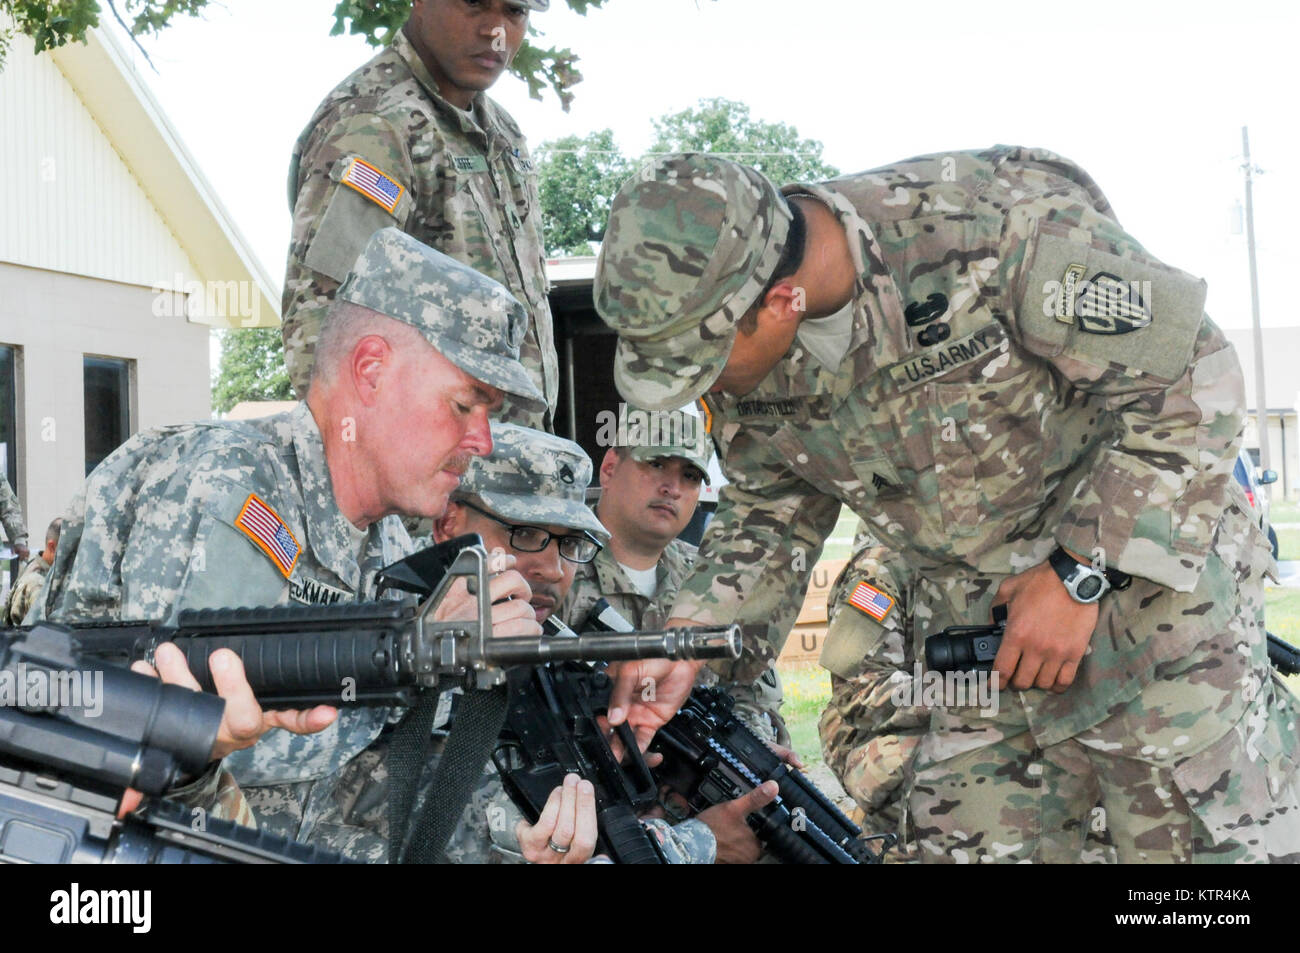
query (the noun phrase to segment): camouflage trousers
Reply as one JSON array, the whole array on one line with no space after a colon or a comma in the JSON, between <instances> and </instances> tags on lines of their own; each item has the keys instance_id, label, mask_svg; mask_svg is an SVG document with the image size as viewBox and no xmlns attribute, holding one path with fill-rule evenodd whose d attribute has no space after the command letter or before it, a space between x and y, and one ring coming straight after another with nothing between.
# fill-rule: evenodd
<instances>
[{"instance_id":1,"label":"camouflage trousers","mask_svg":"<svg viewBox=\"0 0 1300 953\"><path fill-rule=\"evenodd\" d=\"M1016 693L1016 700L990 720L937 711L931 730L918 749L908 801L909 821L923 862L1073 862L1098 856L1088 843L1089 833L1103 828L1119 863L1214 863L1300 861L1300 776L1297 772L1296 700L1273 673L1259 669L1235 718L1226 722L1219 713L1198 711L1185 700L1187 672L1205 664L1212 648L1179 665L1179 671L1149 684L1136 699L1105 721L1060 743L1039 747L1029 729L1025 706L1038 692Z\"/></svg>"}]
</instances>

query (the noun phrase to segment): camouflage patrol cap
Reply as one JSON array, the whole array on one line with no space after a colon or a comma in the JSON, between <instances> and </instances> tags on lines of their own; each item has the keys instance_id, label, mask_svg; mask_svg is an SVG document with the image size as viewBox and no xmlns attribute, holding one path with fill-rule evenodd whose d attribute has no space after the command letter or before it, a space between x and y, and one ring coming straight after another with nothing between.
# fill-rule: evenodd
<instances>
[{"instance_id":1,"label":"camouflage patrol cap","mask_svg":"<svg viewBox=\"0 0 1300 953\"><path fill-rule=\"evenodd\" d=\"M526 0L527 5L533 10L541 12L544 12L548 10L550 0Z\"/></svg>"},{"instance_id":2,"label":"camouflage patrol cap","mask_svg":"<svg viewBox=\"0 0 1300 953\"><path fill-rule=\"evenodd\" d=\"M704 394L723 370L734 341L738 321L756 301L783 253L792 215L785 200L770 180L751 168L708 154L676 154L657 159L622 187L613 202L594 282L595 305L603 320L620 334L615 363L615 383L626 400L657 411L680 407Z\"/></svg>"},{"instance_id":3,"label":"camouflage patrol cap","mask_svg":"<svg viewBox=\"0 0 1300 953\"><path fill-rule=\"evenodd\" d=\"M542 526L556 525L591 532L604 542L610 534L583 501L593 470L590 459L578 444L542 431L514 424L495 422L491 425L493 449L489 456L475 458L452 496L453 500L476 500L498 517L510 522Z\"/></svg>"},{"instance_id":4,"label":"camouflage patrol cap","mask_svg":"<svg viewBox=\"0 0 1300 953\"><path fill-rule=\"evenodd\" d=\"M393 227L387 227L372 234L335 297L370 309L415 327L441 354L471 376L516 397L533 413L545 410L545 399L518 358L530 321L524 308L501 284Z\"/></svg>"},{"instance_id":5,"label":"camouflage patrol cap","mask_svg":"<svg viewBox=\"0 0 1300 953\"><path fill-rule=\"evenodd\" d=\"M680 457L697 467L704 475L704 483L710 483L709 464L713 455L712 443L707 434L704 421L684 410L650 411L629 407L618 431L615 446L626 448L628 457L641 462L668 457Z\"/></svg>"}]
</instances>

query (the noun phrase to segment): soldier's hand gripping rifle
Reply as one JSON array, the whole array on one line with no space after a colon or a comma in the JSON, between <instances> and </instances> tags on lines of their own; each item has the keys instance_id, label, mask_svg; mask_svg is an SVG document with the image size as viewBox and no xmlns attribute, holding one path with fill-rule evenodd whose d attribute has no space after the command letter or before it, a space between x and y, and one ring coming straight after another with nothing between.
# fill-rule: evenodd
<instances>
[{"instance_id":1,"label":"soldier's hand gripping rifle","mask_svg":"<svg viewBox=\"0 0 1300 953\"><path fill-rule=\"evenodd\" d=\"M926 668L939 673L956 672L990 672L1004 636L1007 617L1006 605L997 605L992 610L994 622L989 625L953 625L925 639ZM1266 633L1268 658L1273 667L1284 676L1300 673L1300 649L1271 633Z\"/></svg>"},{"instance_id":2,"label":"soldier's hand gripping rifle","mask_svg":"<svg viewBox=\"0 0 1300 953\"><path fill-rule=\"evenodd\" d=\"M0 863L340 863L340 856L190 811L178 804L150 798L138 812L120 820L115 816L122 793L129 787L156 796L180 782L186 773L199 774L206 768L224 710L224 700L116 667L96 665L76 656L73 632L52 623L0 632Z\"/></svg>"},{"instance_id":3,"label":"soldier's hand gripping rifle","mask_svg":"<svg viewBox=\"0 0 1300 953\"><path fill-rule=\"evenodd\" d=\"M770 852L783 862L806 864L836 863L845 864L878 863L882 852L894 844L894 834L864 837L861 829L842 813L807 777L780 758L733 713L734 699L721 689L697 686L676 716L657 732L649 747L665 758L654 771L655 780L682 795L695 813L732 800L770 780L777 782L780 793L775 801L747 817L747 822ZM603 630L626 631L631 625L602 598L594 606L587 625ZM872 850L871 841L880 841L879 849Z\"/></svg>"},{"instance_id":4,"label":"soldier's hand gripping rifle","mask_svg":"<svg viewBox=\"0 0 1300 953\"><path fill-rule=\"evenodd\" d=\"M220 647L232 650L241 658L250 687L263 708L303 708L319 704L410 705L421 691L458 687L487 688L503 684L507 667L567 660L606 661L648 658L688 659L738 656L739 635L724 629L689 629L629 635L595 634L561 640L539 637L492 638L490 603L479 597L476 619L464 621L435 621L434 612L457 579L465 578L471 595L488 592L488 556L478 535L469 534L421 551L380 571L376 585L423 596L418 603L394 600L321 606L186 610L179 613L174 627L142 622L89 623L72 625L84 653L125 665L136 658L149 660L160 643L171 641L185 654L190 670L206 691L214 691L207 658Z\"/></svg>"}]
</instances>

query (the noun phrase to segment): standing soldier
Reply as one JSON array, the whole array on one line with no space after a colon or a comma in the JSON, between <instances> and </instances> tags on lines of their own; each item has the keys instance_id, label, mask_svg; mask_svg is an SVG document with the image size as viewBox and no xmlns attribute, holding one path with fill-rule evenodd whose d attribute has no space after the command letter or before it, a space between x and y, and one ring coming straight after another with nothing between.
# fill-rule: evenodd
<instances>
[{"instance_id":1,"label":"standing soldier","mask_svg":"<svg viewBox=\"0 0 1300 953\"><path fill-rule=\"evenodd\" d=\"M5 623L14 626L21 625L37 593L43 584L55 558L62 522L61 518L56 518L48 525L44 550L31 559L24 568L14 585L5 608Z\"/></svg>"},{"instance_id":2,"label":"standing soldier","mask_svg":"<svg viewBox=\"0 0 1300 953\"><path fill-rule=\"evenodd\" d=\"M1294 698L1274 685L1264 643L1262 578L1276 567L1231 473L1245 414L1241 371L1234 351L1203 311L1204 283L1156 261L1120 227L1100 189L1079 167L1045 150L997 148L922 157L825 183L777 188L754 169L704 155L665 156L625 186L614 202L595 285L596 308L621 335L614 376L625 397L651 409L678 406L705 393L728 488L673 609L675 626L731 623L764 576L805 583L812 558L796 550L806 538L824 541L847 503L886 548L932 584L915 590L934 626L989 621L993 604L1006 604L1009 619L995 665L1004 689L991 715L974 706L936 708L916 754L907 805L922 860L970 862L1079 859L1085 819L1100 801L1121 863L1300 859ZM695 664L642 662L619 667L610 721L629 719L644 742L687 693ZM633 691L647 676L657 680L656 703L632 707Z\"/></svg>"},{"instance_id":3,"label":"standing soldier","mask_svg":"<svg viewBox=\"0 0 1300 953\"><path fill-rule=\"evenodd\" d=\"M26 560L30 554L27 544L28 533L22 511L16 495L6 478L0 477L0 520L11 548L20 560Z\"/></svg>"},{"instance_id":4,"label":"standing soldier","mask_svg":"<svg viewBox=\"0 0 1300 953\"><path fill-rule=\"evenodd\" d=\"M531 319L519 354L547 405L539 412L509 397L499 419L551 430L558 389L558 372L544 266L544 248L534 170L522 134L512 118L483 92L496 82L522 44L530 10L546 11L550 0L414 0L410 18L389 47L343 81L321 103L296 144L290 164L289 190L293 221L283 300L284 358L297 395L306 395L321 325L339 285L373 232L392 225L503 284L526 308Z\"/></svg>"}]
</instances>

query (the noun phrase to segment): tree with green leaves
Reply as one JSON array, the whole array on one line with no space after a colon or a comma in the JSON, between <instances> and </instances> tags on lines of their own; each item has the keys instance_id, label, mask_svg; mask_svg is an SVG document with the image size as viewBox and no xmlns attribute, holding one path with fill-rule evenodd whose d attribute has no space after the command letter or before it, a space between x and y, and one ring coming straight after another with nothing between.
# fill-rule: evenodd
<instances>
[{"instance_id":1,"label":"tree with green leaves","mask_svg":"<svg viewBox=\"0 0 1300 953\"><path fill-rule=\"evenodd\" d=\"M544 143L536 153L545 240L550 255L591 255L590 243L601 241L614 194L633 170L630 162L619 152L611 129L604 129L584 136L571 135Z\"/></svg>"},{"instance_id":2,"label":"tree with green leaves","mask_svg":"<svg viewBox=\"0 0 1300 953\"><path fill-rule=\"evenodd\" d=\"M280 328L274 327L233 329L218 332L221 351L219 366L212 385L213 410L224 414L242 400L290 400L294 397L285 363Z\"/></svg>"},{"instance_id":3,"label":"tree with green leaves","mask_svg":"<svg viewBox=\"0 0 1300 953\"><path fill-rule=\"evenodd\" d=\"M148 61L148 54L139 44L137 37L159 33L177 17L198 15L212 0L13 0L0 0L0 13L12 19L12 26L0 27L0 70L14 36L24 35L33 39L36 54L73 42L85 42L87 30L98 25L105 7L130 35ZM545 89L554 91L566 112L575 95L570 91L583 77L576 67L578 58L571 50L539 45L540 31L530 22L528 36L509 69L528 84L531 98L541 100ZM405 22L410 12L410 0L340 0L335 7L331 36L346 33L360 35L373 46L386 45ZM585 16L588 10L602 7L608 0L563 0L571 10Z\"/></svg>"},{"instance_id":4,"label":"tree with green leaves","mask_svg":"<svg viewBox=\"0 0 1300 953\"><path fill-rule=\"evenodd\" d=\"M646 160L665 153L691 151L721 154L758 169L779 185L794 181L816 181L836 176L839 170L822 159L822 142L802 138L791 124L752 119L747 104L724 99L707 99L689 109L653 120L656 138ZM551 255L590 254L589 242L601 240L614 194L637 165L622 155L609 129L582 136L570 136L542 143L537 149L540 194L547 247Z\"/></svg>"},{"instance_id":5,"label":"tree with green leaves","mask_svg":"<svg viewBox=\"0 0 1300 953\"><path fill-rule=\"evenodd\" d=\"M653 121L656 137L650 149L651 155L679 152L707 152L720 155L757 169L778 185L796 181L817 181L838 175L838 169L822 160L823 144L818 140L800 138L797 129L788 123L752 119L747 104L722 98L702 99L696 106Z\"/></svg>"}]
</instances>

